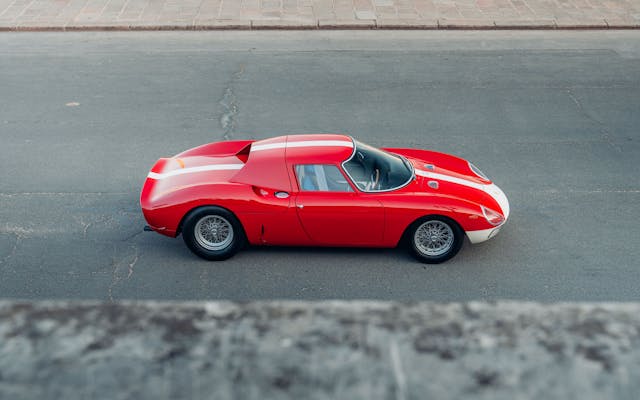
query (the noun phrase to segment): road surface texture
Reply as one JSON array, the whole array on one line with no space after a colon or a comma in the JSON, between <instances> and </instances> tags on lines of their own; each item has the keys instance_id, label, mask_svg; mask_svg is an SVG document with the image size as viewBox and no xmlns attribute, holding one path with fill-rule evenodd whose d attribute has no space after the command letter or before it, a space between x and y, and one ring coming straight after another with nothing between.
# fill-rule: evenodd
<instances>
[{"instance_id":1,"label":"road surface texture","mask_svg":"<svg viewBox=\"0 0 640 400\"><path fill-rule=\"evenodd\" d=\"M640 301L640 132L640 36L638 32L355 32L9 33L0 36L0 298L53 299L417 299L444 301L511 299L546 301ZM138 204L139 189L155 160L207 142L310 132L344 132L374 145L430 148L456 154L473 161L509 195L513 213L498 237L475 247L467 243L455 259L438 266L421 265L403 251L366 249L252 248L223 263L206 262L191 255L181 240L141 231L144 223Z\"/></svg>"}]
</instances>

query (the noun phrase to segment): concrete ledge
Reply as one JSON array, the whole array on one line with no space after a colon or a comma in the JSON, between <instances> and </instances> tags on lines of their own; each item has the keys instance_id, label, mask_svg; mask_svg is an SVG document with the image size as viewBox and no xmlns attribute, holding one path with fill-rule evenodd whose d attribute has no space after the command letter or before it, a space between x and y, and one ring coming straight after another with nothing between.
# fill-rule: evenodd
<instances>
[{"instance_id":1,"label":"concrete ledge","mask_svg":"<svg viewBox=\"0 0 640 400\"><path fill-rule=\"evenodd\" d=\"M438 29L453 29L457 30L462 29L475 29L479 30L496 29L496 26L493 20L489 19L438 19Z\"/></svg>"},{"instance_id":2,"label":"concrete ledge","mask_svg":"<svg viewBox=\"0 0 640 400\"><path fill-rule=\"evenodd\" d=\"M314 20L283 20L279 19L277 20L255 20L251 21L251 28L257 30L290 30L313 29L318 29L318 22Z\"/></svg>"},{"instance_id":3,"label":"concrete ledge","mask_svg":"<svg viewBox=\"0 0 640 400\"><path fill-rule=\"evenodd\" d=\"M503 20L497 20L494 22L497 29L524 29L528 30L533 29L555 29L556 25L555 20L551 19L524 20L512 19L505 19Z\"/></svg>"},{"instance_id":4,"label":"concrete ledge","mask_svg":"<svg viewBox=\"0 0 640 400\"><path fill-rule=\"evenodd\" d=\"M629 18L617 18L606 18L605 21L609 29L640 29L640 20L636 20Z\"/></svg>"},{"instance_id":5,"label":"concrete ledge","mask_svg":"<svg viewBox=\"0 0 640 400\"><path fill-rule=\"evenodd\" d=\"M605 19L601 19L585 20L577 21L570 19L564 19L560 18L556 20L556 25L558 29L607 29L608 25Z\"/></svg>"},{"instance_id":6,"label":"concrete ledge","mask_svg":"<svg viewBox=\"0 0 640 400\"><path fill-rule=\"evenodd\" d=\"M0 23L0 31L39 31L43 32L52 31L159 31L248 30L390 30L516 30L551 30L555 29L578 30L640 29L640 21L632 19L609 19L582 21L572 21L549 19L529 20L507 19L498 20L482 19L443 19L424 20L392 19L362 20L347 20L331 19L309 20L260 19L252 20L222 20L200 19L189 22L162 23L139 21L124 23L91 22L83 23L65 24L44 22L16 24Z\"/></svg>"},{"instance_id":7,"label":"concrete ledge","mask_svg":"<svg viewBox=\"0 0 640 400\"><path fill-rule=\"evenodd\" d=\"M208 20L205 19L201 20L195 20L194 30L247 30L251 29L251 21L229 20Z\"/></svg>"},{"instance_id":8,"label":"concrete ledge","mask_svg":"<svg viewBox=\"0 0 640 400\"><path fill-rule=\"evenodd\" d=\"M636 399L640 387L640 304L578 304L544 305L528 303L408 304L373 302L274 302L241 304L222 302L179 304L149 302L114 304L46 302L38 303L0 302L0 398L15 400L40 398L89 399L156 399L160 398L219 399L336 399L414 399L425 398L452 399L469 398L496 399Z\"/></svg>"},{"instance_id":9,"label":"concrete ledge","mask_svg":"<svg viewBox=\"0 0 640 400\"><path fill-rule=\"evenodd\" d=\"M349 20L327 19L320 19L318 22L319 29L346 29L376 29L376 20Z\"/></svg>"},{"instance_id":10,"label":"concrete ledge","mask_svg":"<svg viewBox=\"0 0 640 400\"><path fill-rule=\"evenodd\" d=\"M640 4L635 0L592 0L573 4L543 0L520 0L516 2L483 0L449 0L438 2L423 0L359 0L355 1L315 0L258 1L220 0L175 1L161 0L127 0L124 5L119 2L87 2L68 0L50 0L26 1L0 0L0 30L58 30L63 27L73 30L120 30L136 29L161 30L271 29L275 30L322 29L462 29L472 30L493 29L604 29L612 27L616 29L637 29L640 22Z\"/></svg>"},{"instance_id":11,"label":"concrete ledge","mask_svg":"<svg viewBox=\"0 0 640 400\"><path fill-rule=\"evenodd\" d=\"M379 19L376 21L377 29L396 29L419 30L429 30L438 29L438 19L426 20L394 19L384 19Z\"/></svg>"}]
</instances>

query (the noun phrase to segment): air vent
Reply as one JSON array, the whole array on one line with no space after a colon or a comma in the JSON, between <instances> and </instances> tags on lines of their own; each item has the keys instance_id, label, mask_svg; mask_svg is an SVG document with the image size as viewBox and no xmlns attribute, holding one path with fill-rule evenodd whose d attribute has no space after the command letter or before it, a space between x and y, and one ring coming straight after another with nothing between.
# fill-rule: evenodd
<instances>
[{"instance_id":1,"label":"air vent","mask_svg":"<svg viewBox=\"0 0 640 400\"><path fill-rule=\"evenodd\" d=\"M429 170L434 170L434 165L432 164L424 164L424 168L428 169Z\"/></svg>"},{"instance_id":2,"label":"air vent","mask_svg":"<svg viewBox=\"0 0 640 400\"><path fill-rule=\"evenodd\" d=\"M439 185L437 181L436 181L430 180L432 181L428 181L428 186L433 189L438 189Z\"/></svg>"}]
</instances>

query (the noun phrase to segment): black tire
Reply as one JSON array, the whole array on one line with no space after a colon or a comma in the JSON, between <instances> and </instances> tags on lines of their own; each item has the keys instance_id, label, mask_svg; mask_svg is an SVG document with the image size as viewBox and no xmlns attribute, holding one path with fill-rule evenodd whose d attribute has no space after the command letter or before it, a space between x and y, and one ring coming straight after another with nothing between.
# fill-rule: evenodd
<instances>
[{"instance_id":1,"label":"black tire","mask_svg":"<svg viewBox=\"0 0 640 400\"><path fill-rule=\"evenodd\" d=\"M205 206L193 210L184 218L182 226L182 235L185 243L192 252L203 259L215 261L219 261L227 259L237 253L240 248L245 244L246 238L242 226L234 214L227 210L216 206Z\"/></svg>"},{"instance_id":2,"label":"black tire","mask_svg":"<svg viewBox=\"0 0 640 400\"><path fill-rule=\"evenodd\" d=\"M406 239L410 249L415 258L424 263L432 264L436 264L444 262L455 256L459 251L462 246L464 239L464 232L460 226L452 219L438 215L431 215L419 219L411 225L407 231ZM433 232L434 237L431 241L429 236L425 237L429 232ZM421 233L417 233L420 229Z\"/></svg>"}]
</instances>

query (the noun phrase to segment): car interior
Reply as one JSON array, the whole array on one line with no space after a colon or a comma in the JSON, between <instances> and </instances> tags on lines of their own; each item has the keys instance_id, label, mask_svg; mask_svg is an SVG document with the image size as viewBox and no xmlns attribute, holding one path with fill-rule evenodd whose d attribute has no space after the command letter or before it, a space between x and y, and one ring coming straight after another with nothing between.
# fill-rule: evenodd
<instances>
[{"instance_id":1,"label":"car interior","mask_svg":"<svg viewBox=\"0 0 640 400\"><path fill-rule=\"evenodd\" d=\"M323 191L346 192L353 191L351 187L336 166L332 165L297 165L295 169L299 184L302 191Z\"/></svg>"}]
</instances>

